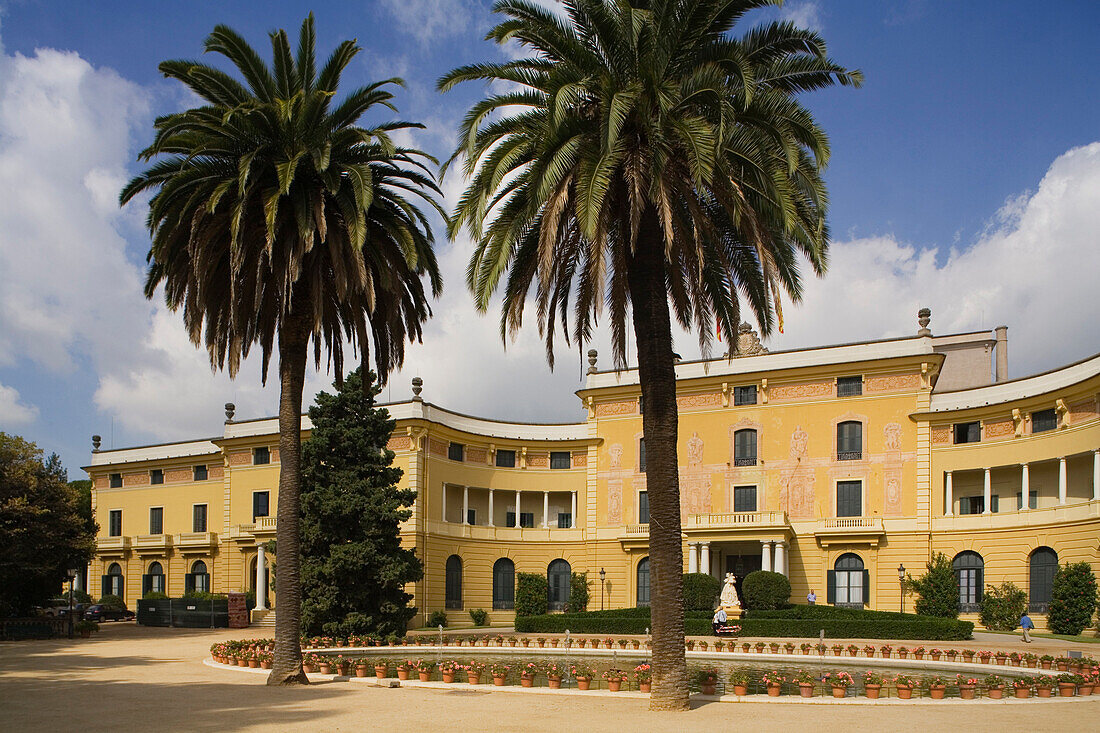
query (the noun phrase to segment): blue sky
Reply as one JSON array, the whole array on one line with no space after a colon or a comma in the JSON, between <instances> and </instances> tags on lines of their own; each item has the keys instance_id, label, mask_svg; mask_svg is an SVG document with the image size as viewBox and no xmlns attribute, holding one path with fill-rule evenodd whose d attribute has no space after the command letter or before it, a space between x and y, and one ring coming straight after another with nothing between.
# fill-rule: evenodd
<instances>
[{"instance_id":1,"label":"blue sky","mask_svg":"<svg viewBox=\"0 0 1100 733\"><path fill-rule=\"evenodd\" d=\"M1092 2L1033 4L1018 2L793 2L751 18L783 16L822 30L834 59L866 73L864 88L827 90L806 99L832 139L833 157L828 172L834 245L831 271L824 281L808 283L805 306L786 308L787 331L771 344L775 349L912 333L917 306L932 306L934 332L1010 326L1011 371L1015 376L1057 366L1100 351L1095 286L1100 215L1100 73L1096 68L1095 30L1100 27L1100 4ZM222 402L235 401L242 418L274 413L276 391L261 388L254 363L234 382L212 373L182 336L178 318L140 296L146 242L140 205L121 212L113 204L119 185L137 170L134 154L150 139L152 117L190 102L178 86L161 78L155 67L162 59L200 56L202 40L217 22L230 24L262 48L268 30L282 26L294 34L310 5L292 2L246 3L0 2L0 185L9 190L0 203L0 429L22 434L61 454L73 477L87 458L93 431L119 446L219 433ZM458 63L503 58L504 52L482 39L491 22L488 3L475 0L383 0L330 4L317 10L318 36L324 52L345 38L356 37L365 50L345 75L345 87L399 74L409 85L397 98L403 116L429 125L415 141L437 155L447 155L463 107L484 90L475 86L442 96L434 91L434 79ZM545 366L534 331L504 350L496 337L496 316L476 317L460 280L469 242L448 243L439 231L446 290L423 346L412 349L405 370L394 377L390 397L404 400L413 374L424 376L426 398L466 412L521 419L579 419L578 403L566 398L579 384L576 350L565 350L553 375ZM676 345L687 356L697 347L684 335ZM322 374L311 377L311 391L330 381ZM451 197L462 181L448 179Z\"/></svg>"}]
</instances>

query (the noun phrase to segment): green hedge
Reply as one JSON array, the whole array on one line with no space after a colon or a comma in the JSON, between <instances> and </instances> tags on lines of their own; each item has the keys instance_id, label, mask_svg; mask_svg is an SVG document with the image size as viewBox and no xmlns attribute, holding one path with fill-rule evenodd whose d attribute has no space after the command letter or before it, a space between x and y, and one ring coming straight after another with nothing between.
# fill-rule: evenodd
<instances>
[{"instance_id":1,"label":"green hedge","mask_svg":"<svg viewBox=\"0 0 1100 733\"><path fill-rule=\"evenodd\" d=\"M516 578L516 585L514 606L517 622L520 617L546 614L548 607L548 583L546 575L534 573L517 573Z\"/></svg>"},{"instance_id":2,"label":"green hedge","mask_svg":"<svg viewBox=\"0 0 1100 733\"><path fill-rule=\"evenodd\" d=\"M928 617L913 614L896 612L846 608L827 605L793 605L785 608L770 610L753 610L747 613L752 619L771 618L814 619L860 619L901 620L914 622L926 620Z\"/></svg>"},{"instance_id":3,"label":"green hedge","mask_svg":"<svg viewBox=\"0 0 1100 733\"><path fill-rule=\"evenodd\" d=\"M718 579L706 573L688 573L683 575L683 599L685 611L692 611L712 613L721 591L722 585Z\"/></svg>"},{"instance_id":4,"label":"green hedge","mask_svg":"<svg viewBox=\"0 0 1100 733\"><path fill-rule=\"evenodd\" d=\"M755 571L748 574L743 581L743 592L746 609L772 610L783 608L789 604L791 592L791 586L789 580L781 573L766 571Z\"/></svg>"}]
</instances>

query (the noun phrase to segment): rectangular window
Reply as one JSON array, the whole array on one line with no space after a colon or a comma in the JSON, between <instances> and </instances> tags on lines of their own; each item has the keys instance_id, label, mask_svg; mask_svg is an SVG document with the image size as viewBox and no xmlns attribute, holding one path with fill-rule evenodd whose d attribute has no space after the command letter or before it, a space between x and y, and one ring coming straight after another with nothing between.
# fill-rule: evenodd
<instances>
[{"instance_id":1,"label":"rectangular window","mask_svg":"<svg viewBox=\"0 0 1100 733\"><path fill-rule=\"evenodd\" d=\"M255 521L257 518L269 516L269 491L258 491L253 493L253 520Z\"/></svg>"},{"instance_id":2,"label":"rectangular window","mask_svg":"<svg viewBox=\"0 0 1100 733\"><path fill-rule=\"evenodd\" d=\"M959 514L963 515L984 514L985 505L984 496L968 496L959 498Z\"/></svg>"},{"instance_id":3,"label":"rectangular window","mask_svg":"<svg viewBox=\"0 0 1100 733\"><path fill-rule=\"evenodd\" d=\"M533 512L522 512L520 515L520 528L534 528L534 516Z\"/></svg>"},{"instance_id":4,"label":"rectangular window","mask_svg":"<svg viewBox=\"0 0 1100 733\"><path fill-rule=\"evenodd\" d=\"M558 512L557 526L559 529L572 528L572 513L564 513Z\"/></svg>"},{"instance_id":5,"label":"rectangular window","mask_svg":"<svg viewBox=\"0 0 1100 733\"><path fill-rule=\"evenodd\" d=\"M207 504L197 504L193 506L193 532L207 532Z\"/></svg>"},{"instance_id":6,"label":"rectangular window","mask_svg":"<svg viewBox=\"0 0 1100 733\"><path fill-rule=\"evenodd\" d=\"M451 442L448 448L448 459L455 461L464 461L464 445L459 443Z\"/></svg>"},{"instance_id":7,"label":"rectangular window","mask_svg":"<svg viewBox=\"0 0 1100 733\"><path fill-rule=\"evenodd\" d=\"M750 486L734 486L734 512L753 512L757 511L757 488L754 484Z\"/></svg>"},{"instance_id":8,"label":"rectangular window","mask_svg":"<svg viewBox=\"0 0 1100 733\"><path fill-rule=\"evenodd\" d=\"M862 460L862 423L855 421L848 421L837 424L837 460Z\"/></svg>"},{"instance_id":9,"label":"rectangular window","mask_svg":"<svg viewBox=\"0 0 1100 733\"><path fill-rule=\"evenodd\" d=\"M641 491L638 495L638 520L639 524L648 524L650 520L648 497L647 491Z\"/></svg>"},{"instance_id":10,"label":"rectangular window","mask_svg":"<svg viewBox=\"0 0 1100 733\"><path fill-rule=\"evenodd\" d=\"M514 468L516 464L516 450L497 450L496 454L495 463L497 467L501 467Z\"/></svg>"},{"instance_id":11,"label":"rectangular window","mask_svg":"<svg viewBox=\"0 0 1100 733\"><path fill-rule=\"evenodd\" d=\"M270 449L267 447L258 447L253 449L253 465L264 465L270 463Z\"/></svg>"},{"instance_id":12,"label":"rectangular window","mask_svg":"<svg viewBox=\"0 0 1100 733\"><path fill-rule=\"evenodd\" d=\"M122 488L122 475L119 473L110 473L109 476L109 484L110 488Z\"/></svg>"},{"instance_id":13,"label":"rectangular window","mask_svg":"<svg viewBox=\"0 0 1100 733\"><path fill-rule=\"evenodd\" d=\"M202 465L197 465L193 467L193 481L204 481L208 480L208 466L204 464Z\"/></svg>"},{"instance_id":14,"label":"rectangular window","mask_svg":"<svg viewBox=\"0 0 1100 733\"><path fill-rule=\"evenodd\" d=\"M152 535L158 535L163 533L163 508L159 507L154 507L150 509L149 533Z\"/></svg>"},{"instance_id":15,"label":"rectangular window","mask_svg":"<svg viewBox=\"0 0 1100 733\"><path fill-rule=\"evenodd\" d=\"M476 525L476 509L468 508L466 520L467 524L472 525Z\"/></svg>"},{"instance_id":16,"label":"rectangular window","mask_svg":"<svg viewBox=\"0 0 1100 733\"><path fill-rule=\"evenodd\" d=\"M164 473L162 469L154 469L150 471L150 478L151 484L156 485L164 483Z\"/></svg>"},{"instance_id":17,"label":"rectangular window","mask_svg":"<svg viewBox=\"0 0 1100 733\"><path fill-rule=\"evenodd\" d=\"M837 517L855 517L862 516L862 481L839 481L837 485Z\"/></svg>"},{"instance_id":18,"label":"rectangular window","mask_svg":"<svg viewBox=\"0 0 1100 733\"><path fill-rule=\"evenodd\" d=\"M735 406L748 405L753 405L757 404L757 388L754 384L747 386L734 386L734 402Z\"/></svg>"},{"instance_id":19,"label":"rectangular window","mask_svg":"<svg viewBox=\"0 0 1100 733\"><path fill-rule=\"evenodd\" d=\"M571 457L569 451L552 451L550 454L550 469L567 469L571 468Z\"/></svg>"},{"instance_id":20,"label":"rectangular window","mask_svg":"<svg viewBox=\"0 0 1100 733\"><path fill-rule=\"evenodd\" d=\"M644 473L646 472L646 458L645 441L643 437L639 441L639 472Z\"/></svg>"},{"instance_id":21,"label":"rectangular window","mask_svg":"<svg viewBox=\"0 0 1100 733\"><path fill-rule=\"evenodd\" d=\"M973 422L959 423L954 425L954 443L959 444L980 442L981 438L981 426L980 422L975 421Z\"/></svg>"},{"instance_id":22,"label":"rectangular window","mask_svg":"<svg viewBox=\"0 0 1100 733\"><path fill-rule=\"evenodd\" d=\"M1029 509L1037 509L1037 494L1033 491L1029 491ZM1023 499L1022 492L1017 492L1016 496L1017 498L1017 509L1019 510L1023 508Z\"/></svg>"},{"instance_id":23,"label":"rectangular window","mask_svg":"<svg viewBox=\"0 0 1100 733\"><path fill-rule=\"evenodd\" d=\"M1057 429L1057 413L1053 408L1032 413L1031 417L1032 421L1032 433L1045 432Z\"/></svg>"},{"instance_id":24,"label":"rectangular window","mask_svg":"<svg viewBox=\"0 0 1100 733\"><path fill-rule=\"evenodd\" d=\"M756 430L750 429L743 429L735 432L734 437L734 466L753 466L757 465L757 434Z\"/></svg>"},{"instance_id":25,"label":"rectangular window","mask_svg":"<svg viewBox=\"0 0 1100 733\"><path fill-rule=\"evenodd\" d=\"M110 510L109 515L109 536L114 537L122 536L122 510Z\"/></svg>"},{"instance_id":26,"label":"rectangular window","mask_svg":"<svg viewBox=\"0 0 1100 733\"><path fill-rule=\"evenodd\" d=\"M999 512L999 494L991 494L990 507L991 512L995 513Z\"/></svg>"},{"instance_id":27,"label":"rectangular window","mask_svg":"<svg viewBox=\"0 0 1100 733\"><path fill-rule=\"evenodd\" d=\"M837 397L843 397L858 396L862 395L862 376L851 376L847 377L841 377L837 379Z\"/></svg>"}]
</instances>

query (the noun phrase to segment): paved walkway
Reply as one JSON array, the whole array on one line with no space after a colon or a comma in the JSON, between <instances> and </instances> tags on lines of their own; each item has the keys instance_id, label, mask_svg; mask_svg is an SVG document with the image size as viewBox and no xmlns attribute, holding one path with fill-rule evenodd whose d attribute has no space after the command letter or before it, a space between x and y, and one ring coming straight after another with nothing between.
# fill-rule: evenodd
<instances>
[{"instance_id":1,"label":"paved walkway","mask_svg":"<svg viewBox=\"0 0 1100 733\"><path fill-rule=\"evenodd\" d=\"M3 643L0 647L0 726L5 730L158 731L390 731L403 730L602 731L769 730L813 724L814 728L872 731L973 726L979 714L982 726L1003 732L1078 728L1100 713L1100 698L970 706L964 703L875 706L814 706L753 702L735 704L701 703L685 714L652 714L642 699L606 696L501 695L466 689L381 689L361 684L330 682L299 689L269 689L262 676L215 669L202 664L211 642L243 636L240 631L220 630L147 629L130 623L106 623L92 640ZM997 648L978 640L968 643L980 648Z\"/></svg>"}]
</instances>

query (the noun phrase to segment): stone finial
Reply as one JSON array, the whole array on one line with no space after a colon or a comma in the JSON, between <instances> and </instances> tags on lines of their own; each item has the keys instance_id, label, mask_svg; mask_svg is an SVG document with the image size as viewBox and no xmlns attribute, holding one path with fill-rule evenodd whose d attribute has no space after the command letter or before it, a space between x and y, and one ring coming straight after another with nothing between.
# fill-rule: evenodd
<instances>
[{"instance_id":1,"label":"stone finial","mask_svg":"<svg viewBox=\"0 0 1100 733\"><path fill-rule=\"evenodd\" d=\"M732 352L732 356L739 357L760 355L769 353L769 350L762 345L756 332L747 322L742 322L737 329L737 335L735 340L731 342Z\"/></svg>"},{"instance_id":2,"label":"stone finial","mask_svg":"<svg viewBox=\"0 0 1100 733\"><path fill-rule=\"evenodd\" d=\"M100 435L92 435L93 452L98 452L100 449L102 439Z\"/></svg>"},{"instance_id":3,"label":"stone finial","mask_svg":"<svg viewBox=\"0 0 1100 733\"><path fill-rule=\"evenodd\" d=\"M587 371L588 374L593 374L597 372L597 360L598 354L596 349L588 349L587 356L589 365Z\"/></svg>"},{"instance_id":4,"label":"stone finial","mask_svg":"<svg viewBox=\"0 0 1100 733\"><path fill-rule=\"evenodd\" d=\"M930 323L931 311L929 308L925 307L918 310L918 321L920 328L918 331L918 336L932 336L931 332L927 325Z\"/></svg>"},{"instance_id":5,"label":"stone finial","mask_svg":"<svg viewBox=\"0 0 1100 733\"><path fill-rule=\"evenodd\" d=\"M421 394L423 387L423 380L418 375L411 380L413 396L413 401L422 401Z\"/></svg>"},{"instance_id":6,"label":"stone finial","mask_svg":"<svg viewBox=\"0 0 1100 733\"><path fill-rule=\"evenodd\" d=\"M224 405L226 420L226 422L233 422L234 417L235 413L235 404L230 402Z\"/></svg>"}]
</instances>

